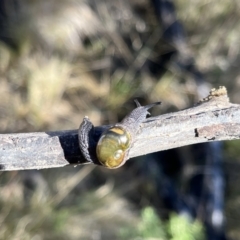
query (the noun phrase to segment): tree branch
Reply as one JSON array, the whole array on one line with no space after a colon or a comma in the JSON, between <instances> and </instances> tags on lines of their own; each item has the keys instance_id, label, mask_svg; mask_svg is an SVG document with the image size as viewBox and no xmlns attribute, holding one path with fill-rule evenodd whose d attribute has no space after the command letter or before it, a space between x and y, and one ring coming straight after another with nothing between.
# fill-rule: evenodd
<instances>
[{"instance_id":1,"label":"tree branch","mask_svg":"<svg viewBox=\"0 0 240 240\"><path fill-rule=\"evenodd\" d=\"M219 89L211 91L209 96L193 107L179 112L166 114L146 119L142 125L136 138L129 152L129 158L155 152L203 142L240 139L240 105L229 103L227 93L225 87L220 87ZM60 167L70 164L86 164L87 162L82 156L79 149L77 134L77 129L70 131L65 131L42 133L0 134L0 170L4 171L9 170L38 169ZM97 142L101 134L108 126L100 126L95 128L95 133L94 137Z\"/></svg>"}]
</instances>

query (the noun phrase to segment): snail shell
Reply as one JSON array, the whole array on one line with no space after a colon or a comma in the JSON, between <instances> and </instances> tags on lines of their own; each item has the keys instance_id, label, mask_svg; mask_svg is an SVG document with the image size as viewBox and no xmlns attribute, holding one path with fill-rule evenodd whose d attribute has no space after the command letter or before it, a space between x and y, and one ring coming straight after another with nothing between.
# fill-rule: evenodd
<instances>
[{"instance_id":1,"label":"snail shell","mask_svg":"<svg viewBox=\"0 0 240 240\"><path fill-rule=\"evenodd\" d=\"M157 102L150 104L146 106L141 106L139 102L135 100L137 107L130 113L119 123L110 128L103 132L98 142L94 141L94 127L88 117L85 117L79 128L78 132L79 146L82 154L85 159L89 162L102 165L109 168L117 168L121 166L125 163L128 158L128 153L131 146L134 142L136 135L137 134L141 124L146 118L147 115L149 114L148 109L152 108L153 106L161 104L161 102Z\"/></svg>"},{"instance_id":2,"label":"snail shell","mask_svg":"<svg viewBox=\"0 0 240 240\"><path fill-rule=\"evenodd\" d=\"M111 128L110 128L104 132L98 142L96 151L99 162L106 167L111 168L115 168L119 167L125 163L125 155L130 146L131 142L131 135L126 130L119 126L115 126Z\"/></svg>"}]
</instances>

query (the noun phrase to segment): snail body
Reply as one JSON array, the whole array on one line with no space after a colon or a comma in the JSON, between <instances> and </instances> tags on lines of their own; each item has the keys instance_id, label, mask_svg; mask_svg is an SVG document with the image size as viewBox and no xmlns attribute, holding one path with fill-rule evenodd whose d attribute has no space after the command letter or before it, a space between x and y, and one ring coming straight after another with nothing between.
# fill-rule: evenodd
<instances>
[{"instance_id":1,"label":"snail body","mask_svg":"<svg viewBox=\"0 0 240 240\"><path fill-rule=\"evenodd\" d=\"M145 120L147 115L149 114L148 110L154 106L160 104L160 101L146 106L141 106L137 100L135 100L137 107L119 123L118 123L104 131L101 135L98 141L94 146L95 150L95 155L93 149L89 148L94 144L91 144L91 135L94 129L93 125L86 116L80 126L78 135L79 141L79 145L82 153L86 160L90 162L97 162L106 167L111 169L120 167L125 163L128 158L128 154L129 150L133 143L136 135L140 127L140 124Z\"/></svg>"}]
</instances>

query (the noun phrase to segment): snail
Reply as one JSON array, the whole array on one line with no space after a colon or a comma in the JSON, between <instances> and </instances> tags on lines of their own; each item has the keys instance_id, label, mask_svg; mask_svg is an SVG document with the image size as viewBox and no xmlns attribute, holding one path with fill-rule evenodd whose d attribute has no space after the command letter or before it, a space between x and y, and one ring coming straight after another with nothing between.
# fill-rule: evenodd
<instances>
[{"instance_id":1,"label":"snail","mask_svg":"<svg viewBox=\"0 0 240 240\"><path fill-rule=\"evenodd\" d=\"M92 137L94 132L94 128L88 117L85 117L79 128L78 136L80 149L83 155L88 162L92 162L96 163L98 162L105 167L113 169L121 166L125 163L128 158L128 154L129 150L132 145L141 123L145 120L147 115L149 114L148 109L149 109L156 105L161 104L161 102L157 102L146 106L141 106L139 102L135 100L137 107L120 122L109 128L102 133L97 143L94 143L94 138Z\"/></svg>"}]
</instances>

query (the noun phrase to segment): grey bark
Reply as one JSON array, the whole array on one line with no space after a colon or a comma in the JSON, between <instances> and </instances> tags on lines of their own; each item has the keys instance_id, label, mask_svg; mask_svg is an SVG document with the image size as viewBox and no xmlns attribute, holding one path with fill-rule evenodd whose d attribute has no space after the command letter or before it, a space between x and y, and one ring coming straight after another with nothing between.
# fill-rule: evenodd
<instances>
[{"instance_id":1,"label":"grey bark","mask_svg":"<svg viewBox=\"0 0 240 240\"><path fill-rule=\"evenodd\" d=\"M146 119L142 124L132 146L129 152L129 158L164 150L204 142L240 139L240 105L229 103L228 97L226 93L219 92L212 93L202 102L191 108L174 113L170 113ZM0 170L4 171L9 170L38 169L60 167L72 164L87 164L86 160L81 155L78 144L77 129L70 131L65 131L42 133L44 132L34 133L6 134L0 134ZM97 140L101 134L108 126L100 126L95 128L95 140Z\"/></svg>"}]
</instances>

